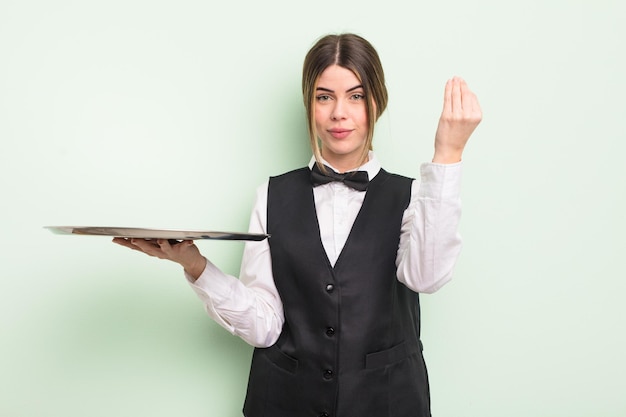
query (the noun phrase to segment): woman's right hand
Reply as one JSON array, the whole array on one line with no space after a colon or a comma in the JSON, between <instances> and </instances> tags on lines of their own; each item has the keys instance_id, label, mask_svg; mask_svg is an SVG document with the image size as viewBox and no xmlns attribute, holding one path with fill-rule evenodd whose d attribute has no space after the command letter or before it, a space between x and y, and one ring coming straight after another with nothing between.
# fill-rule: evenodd
<instances>
[{"instance_id":1,"label":"woman's right hand","mask_svg":"<svg viewBox=\"0 0 626 417\"><path fill-rule=\"evenodd\" d=\"M166 259L177 263L181 265L189 275L195 279L199 277L206 267L206 260L192 240L186 240L173 244L166 239L151 239L129 238L114 238L113 242L122 246L145 253L150 256L156 257L160 259Z\"/></svg>"}]
</instances>

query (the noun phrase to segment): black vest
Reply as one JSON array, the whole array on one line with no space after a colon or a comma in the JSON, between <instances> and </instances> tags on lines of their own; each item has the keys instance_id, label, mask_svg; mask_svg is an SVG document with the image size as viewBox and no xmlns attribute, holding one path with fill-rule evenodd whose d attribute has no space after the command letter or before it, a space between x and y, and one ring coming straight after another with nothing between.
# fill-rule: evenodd
<instances>
[{"instance_id":1,"label":"black vest","mask_svg":"<svg viewBox=\"0 0 626 417\"><path fill-rule=\"evenodd\" d=\"M395 267L402 217L410 199L411 179L380 171L370 183L363 204L335 266L331 266L321 242L309 169L303 168L269 179L267 223L274 279L284 307L285 323L278 341L272 347L254 350L244 411L246 417L364 417L428 417L430 413L428 378L421 351L418 295L397 280Z\"/></svg>"}]
</instances>

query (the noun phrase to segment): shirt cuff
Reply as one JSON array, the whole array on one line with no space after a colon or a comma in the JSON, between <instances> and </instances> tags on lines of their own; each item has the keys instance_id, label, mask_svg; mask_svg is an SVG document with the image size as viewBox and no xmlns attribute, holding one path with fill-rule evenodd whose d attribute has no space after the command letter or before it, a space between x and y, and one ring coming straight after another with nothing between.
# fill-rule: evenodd
<instances>
[{"instance_id":1,"label":"shirt cuff","mask_svg":"<svg viewBox=\"0 0 626 417\"><path fill-rule=\"evenodd\" d=\"M431 163L423 163L420 168L421 180L419 191L419 197L438 200L456 198L460 197L461 184L462 162L450 164Z\"/></svg>"},{"instance_id":2,"label":"shirt cuff","mask_svg":"<svg viewBox=\"0 0 626 417\"><path fill-rule=\"evenodd\" d=\"M230 298L232 290L232 285L231 281L236 279L229 276L223 272L207 259L206 267L200 276L195 281L186 271L184 274L189 284L196 293L207 305L214 306L218 305L225 300Z\"/></svg>"}]
</instances>

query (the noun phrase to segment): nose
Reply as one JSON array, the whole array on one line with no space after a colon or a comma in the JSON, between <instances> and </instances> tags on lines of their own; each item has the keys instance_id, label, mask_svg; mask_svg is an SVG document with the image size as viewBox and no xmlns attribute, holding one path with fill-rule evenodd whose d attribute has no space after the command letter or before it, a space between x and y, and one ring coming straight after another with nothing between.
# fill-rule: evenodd
<instances>
[{"instance_id":1,"label":"nose","mask_svg":"<svg viewBox=\"0 0 626 417\"><path fill-rule=\"evenodd\" d=\"M335 104L332 111L331 115L331 119L334 121L341 120L345 119L346 117L344 105L342 104L340 100L337 100Z\"/></svg>"}]
</instances>

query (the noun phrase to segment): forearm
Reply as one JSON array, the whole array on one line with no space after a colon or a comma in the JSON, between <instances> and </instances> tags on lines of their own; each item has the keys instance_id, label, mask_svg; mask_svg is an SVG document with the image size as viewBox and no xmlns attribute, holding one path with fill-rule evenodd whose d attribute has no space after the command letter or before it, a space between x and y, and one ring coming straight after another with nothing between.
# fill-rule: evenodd
<instances>
[{"instance_id":1,"label":"forearm","mask_svg":"<svg viewBox=\"0 0 626 417\"><path fill-rule=\"evenodd\" d=\"M460 194L460 178L461 164L450 165L423 164L421 183L413 186L411 203L404 216L401 233L401 237L397 260L398 279L416 292L431 293L436 291L451 280L453 270L461 250L462 243L458 230L461 213Z\"/></svg>"},{"instance_id":2,"label":"forearm","mask_svg":"<svg viewBox=\"0 0 626 417\"><path fill-rule=\"evenodd\" d=\"M205 269L195 281L186 271L185 275L190 285L202 302L208 315L229 332L240 337L252 346L265 347L272 345L278 337L282 328L282 307L273 297L268 290L255 283L247 286L237 278L224 273L207 260Z\"/></svg>"}]
</instances>

